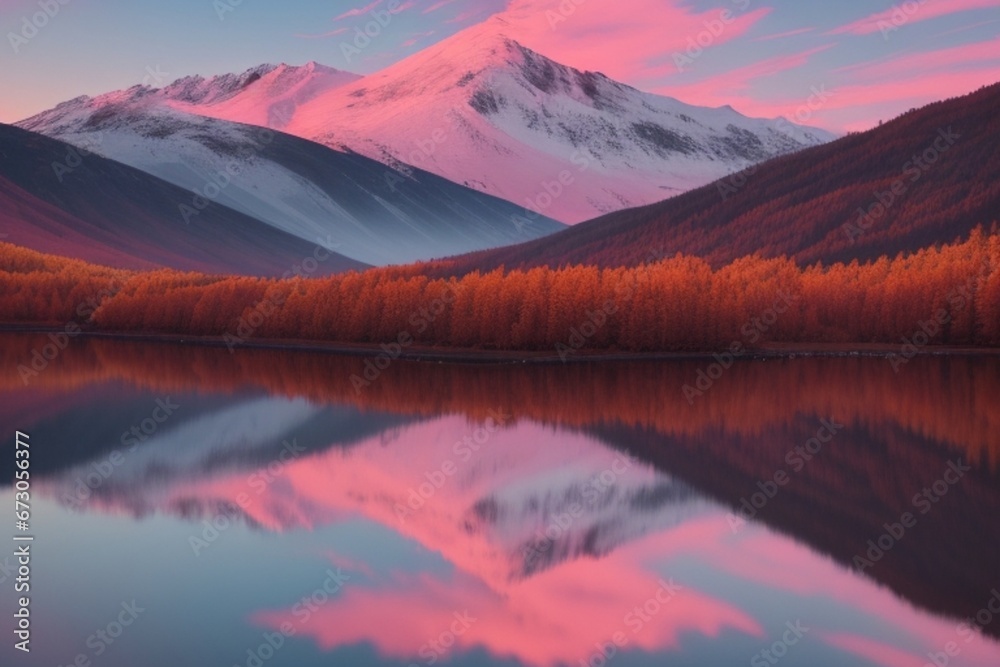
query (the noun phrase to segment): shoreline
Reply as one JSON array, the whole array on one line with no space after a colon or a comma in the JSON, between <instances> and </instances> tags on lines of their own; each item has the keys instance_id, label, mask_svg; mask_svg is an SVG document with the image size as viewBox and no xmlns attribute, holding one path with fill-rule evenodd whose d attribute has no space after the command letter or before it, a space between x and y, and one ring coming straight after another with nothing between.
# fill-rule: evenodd
<instances>
[{"instance_id":1,"label":"shoreline","mask_svg":"<svg viewBox=\"0 0 1000 667\"><path fill-rule=\"evenodd\" d=\"M699 360L716 361L716 355L729 354L728 350L674 351L666 352L620 352L582 349L562 358L557 351L519 351L406 346L390 358L412 361L465 364L554 364L592 362ZM887 358L900 352L900 345L876 344L843 344L774 343L733 355L736 360L756 360L760 361L806 357L842 358L849 357ZM82 330L68 335L64 327L47 327L31 325L0 325L0 334L38 334L63 333L72 338L85 338L224 348L229 349L230 345L222 337L190 336L171 334L106 332ZM232 353L242 349L297 351L366 357L390 354L378 343L327 343L316 341L250 339L232 347ZM988 348L930 345L918 349L914 357L950 356L1000 356L1000 348Z\"/></svg>"}]
</instances>

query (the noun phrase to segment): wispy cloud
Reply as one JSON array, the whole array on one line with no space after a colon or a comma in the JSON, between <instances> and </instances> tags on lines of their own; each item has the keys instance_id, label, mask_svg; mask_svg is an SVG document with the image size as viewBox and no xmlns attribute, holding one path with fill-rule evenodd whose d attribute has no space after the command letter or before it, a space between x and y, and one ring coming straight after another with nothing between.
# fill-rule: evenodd
<instances>
[{"instance_id":1,"label":"wispy cloud","mask_svg":"<svg viewBox=\"0 0 1000 667\"><path fill-rule=\"evenodd\" d=\"M936 34L935 37L941 37L959 33L989 25L1000 23L1000 18L996 19L992 19L978 22L952 29Z\"/></svg>"},{"instance_id":2,"label":"wispy cloud","mask_svg":"<svg viewBox=\"0 0 1000 667\"><path fill-rule=\"evenodd\" d=\"M767 7L755 7L755 3L727 3L726 11L719 7L700 11L679 0L590 0L580 3L557 0L511 0L507 10L500 15L512 26L511 33L526 46L576 68L602 72L610 77L628 82L645 80L677 71L673 55L683 53L708 35L711 50L741 37L773 11Z\"/></svg>"},{"instance_id":3,"label":"wispy cloud","mask_svg":"<svg viewBox=\"0 0 1000 667\"><path fill-rule=\"evenodd\" d=\"M985 84L1000 80L1000 56L992 41L895 56L874 62L866 61L828 71L826 78L816 83L825 83L833 94L809 120L810 124L843 131L868 129L881 120L888 120L910 108L919 107L938 100L966 94ZM757 93L750 85L740 83L745 77L749 82L769 73L770 67L762 67L758 64L700 82L695 86L676 88L676 95L687 101L718 104L724 99L743 112L764 117L791 116L802 103L803 99L769 99ZM732 87L732 94L727 94L724 87Z\"/></svg>"},{"instance_id":4,"label":"wispy cloud","mask_svg":"<svg viewBox=\"0 0 1000 667\"><path fill-rule=\"evenodd\" d=\"M993 39L979 42L923 52L905 54L874 62L864 62L840 68L836 71L842 73L849 73L857 80L881 82L891 79L912 78L917 79L931 72L940 72L953 71L962 66L976 66L993 64L1000 76L1000 50Z\"/></svg>"},{"instance_id":5,"label":"wispy cloud","mask_svg":"<svg viewBox=\"0 0 1000 667\"><path fill-rule=\"evenodd\" d=\"M429 7L425 9L420 13L424 14L429 14L452 4L457 0L440 0Z\"/></svg>"},{"instance_id":6,"label":"wispy cloud","mask_svg":"<svg viewBox=\"0 0 1000 667\"><path fill-rule=\"evenodd\" d=\"M454 17L445 21L445 23L452 24L463 24L483 15L484 9L480 8L475 8L461 13Z\"/></svg>"},{"instance_id":7,"label":"wispy cloud","mask_svg":"<svg viewBox=\"0 0 1000 667\"><path fill-rule=\"evenodd\" d=\"M972 10L997 8L997 0L950 0L946 2L940 0L924 4L910 3L903 5L895 5L890 9L873 14L843 26L831 30L826 34L841 34L864 35L882 31L887 28L924 21L939 17Z\"/></svg>"},{"instance_id":8,"label":"wispy cloud","mask_svg":"<svg viewBox=\"0 0 1000 667\"><path fill-rule=\"evenodd\" d=\"M385 0L374 0L373 2L363 7L351 9L335 17L332 21L338 21L347 18L365 15L383 3Z\"/></svg>"},{"instance_id":9,"label":"wispy cloud","mask_svg":"<svg viewBox=\"0 0 1000 667\"><path fill-rule=\"evenodd\" d=\"M996 81L989 76L996 74L996 68L980 67L956 72L946 71L905 79L862 83L836 88L836 100L832 101L829 110L832 118L839 118L838 124L830 123L831 127L838 126L846 130L863 130L871 127L880 120L888 120L911 108L917 108L939 100L968 94L987 82Z\"/></svg>"},{"instance_id":10,"label":"wispy cloud","mask_svg":"<svg viewBox=\"0 0 1000 667\"><path fill-rule=\"evenodd\" d=\"M766 29L780 10L753 2L725 4L730 13L725 17L720 7L700 11L687 0L632 0L568 2L561 0L509 0L506 10L498 14L510 25L509 34L526 46L572 67L602 72L612 78L690 103L714 107L729 105L750 116L794 118L817 86L835 93L820 109L811 109L806 123L837 131L864 129L913 107L944 98L964 94L1000 79L1000 54L994 41L933 50L935 42L899 34L897 43L904 55L872 60L851 41L834 35L864 35L881 31L880 20L902 25L898 12L908 12L906 22L916 22L974 10L997 7L998 0L940 0L881 11L832 30L814 23L782 24L780 29ZM716 52L682 71L675 62L677 54Z\"/></svg>"},{"instance_id":11,"label":"wispy cloud","mask_svg":"<svg viewBox=\"0 0 1000 667\"><path fill-rule=\"evenodd\" d=\"M417 33L412 33L407 40L400 45L405 48L414 46L415 45L422 40L435 34L434 30Z\"/></svg>"},{"instance_id":12,"label":"wispy cloud","mask_svg":"<svg viewBox=\"0 0 1000 667\"><path fill-rule=\"evenodd\" d=\"M753 82L759 79L796 69L807 64L812 56L832 48L832 43L800 52L776 56L768 58L684 85L671 85L655 92L676 97L688 103L710 106L719 106L740 102L739 106L743 109L757 105L752 95ZM794 102L790 99L777 103L776 108L782 109ZM767 115L784 115L784 113L772 113ZM801 100L794 100L795 104L801 104Z\"/></svg>"}]
</instances>

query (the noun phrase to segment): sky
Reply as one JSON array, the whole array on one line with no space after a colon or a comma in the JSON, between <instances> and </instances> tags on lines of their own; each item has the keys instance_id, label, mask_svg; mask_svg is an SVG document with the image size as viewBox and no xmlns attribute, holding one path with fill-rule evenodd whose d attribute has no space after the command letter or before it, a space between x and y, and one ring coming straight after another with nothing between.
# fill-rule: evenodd
<instances>
[{"instance_id":1,"label":"sky","mask_svg":"<svg viewBox=\"0 0 1000 667\"><path fill-rule=\"evenodd\" d=\"M313 61L361 74L374 72L476 23L500 14L510 25L508 36L557 61L583 70L597 71L646 91L675 97L691 104L732 107L749 116L785 118L839 132L863 130L928 102L964 94L1000 79L1000 0L839 0L439 0L101 0L0 0L0 122L13 122L83 94L94 95L142 83L159 86L191 74L209 75L242 71L264 62L298 64ZM366 44L358 35L367 28L371 36Z\"/></svg>"}]
</instances>

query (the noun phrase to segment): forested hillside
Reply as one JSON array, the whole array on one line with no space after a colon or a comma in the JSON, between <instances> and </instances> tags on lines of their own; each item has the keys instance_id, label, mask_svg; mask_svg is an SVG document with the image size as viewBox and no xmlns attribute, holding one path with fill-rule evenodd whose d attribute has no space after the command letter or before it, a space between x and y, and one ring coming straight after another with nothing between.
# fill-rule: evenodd
<instances>
[{"instance_id":1,"label":"forested hillside","mask_svg":"<svg viewBox=\"0 0 1000 667\"><path fill-rule=\"evenodd\" d=\"M716 268L746 255L787 256L802 264L876 259L964 238L974 226L1000 220L1000 84L993 84L972 94L922 107L867 132L777 158L704 187L652 205L609 214L540 240L459 257L441 270L456 275L475 270L585 264L604 267L633 266L648 260L651 250L667 256L679 252L704 258Z\"/></svg>"}]
</instances>

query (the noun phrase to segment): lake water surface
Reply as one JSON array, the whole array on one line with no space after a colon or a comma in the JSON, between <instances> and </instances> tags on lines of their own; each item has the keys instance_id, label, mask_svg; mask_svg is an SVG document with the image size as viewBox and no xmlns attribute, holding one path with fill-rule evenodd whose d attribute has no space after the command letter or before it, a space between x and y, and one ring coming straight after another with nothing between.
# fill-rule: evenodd
<instances>
[{"instance_id":1,"label":"lake water surface","mask_svg":"<svg viewBox=\"0 0 1000 667\"><path fill-rule=\"evenodd\" d=\"M682 392L711 361L463 365L396 361L363 384L365 358L290 351L240 350L116 341L76 340L25 385L14 369L48 341L44 336L3 335L0 413L5 427L0 502L13 506L14 430L30 434L32 529L32 653L14 651L11 630L5 630L0 659L3 665L97 665L109 667L351 666L764 665L921 667L926 664L996 667L1000 658L1000 361L995 357L916 358L896 371L882 358L849 357L736 362L698 396ZM5 628L15 608L11 550L0 552Z\"/></svg>"}]
</instances>

